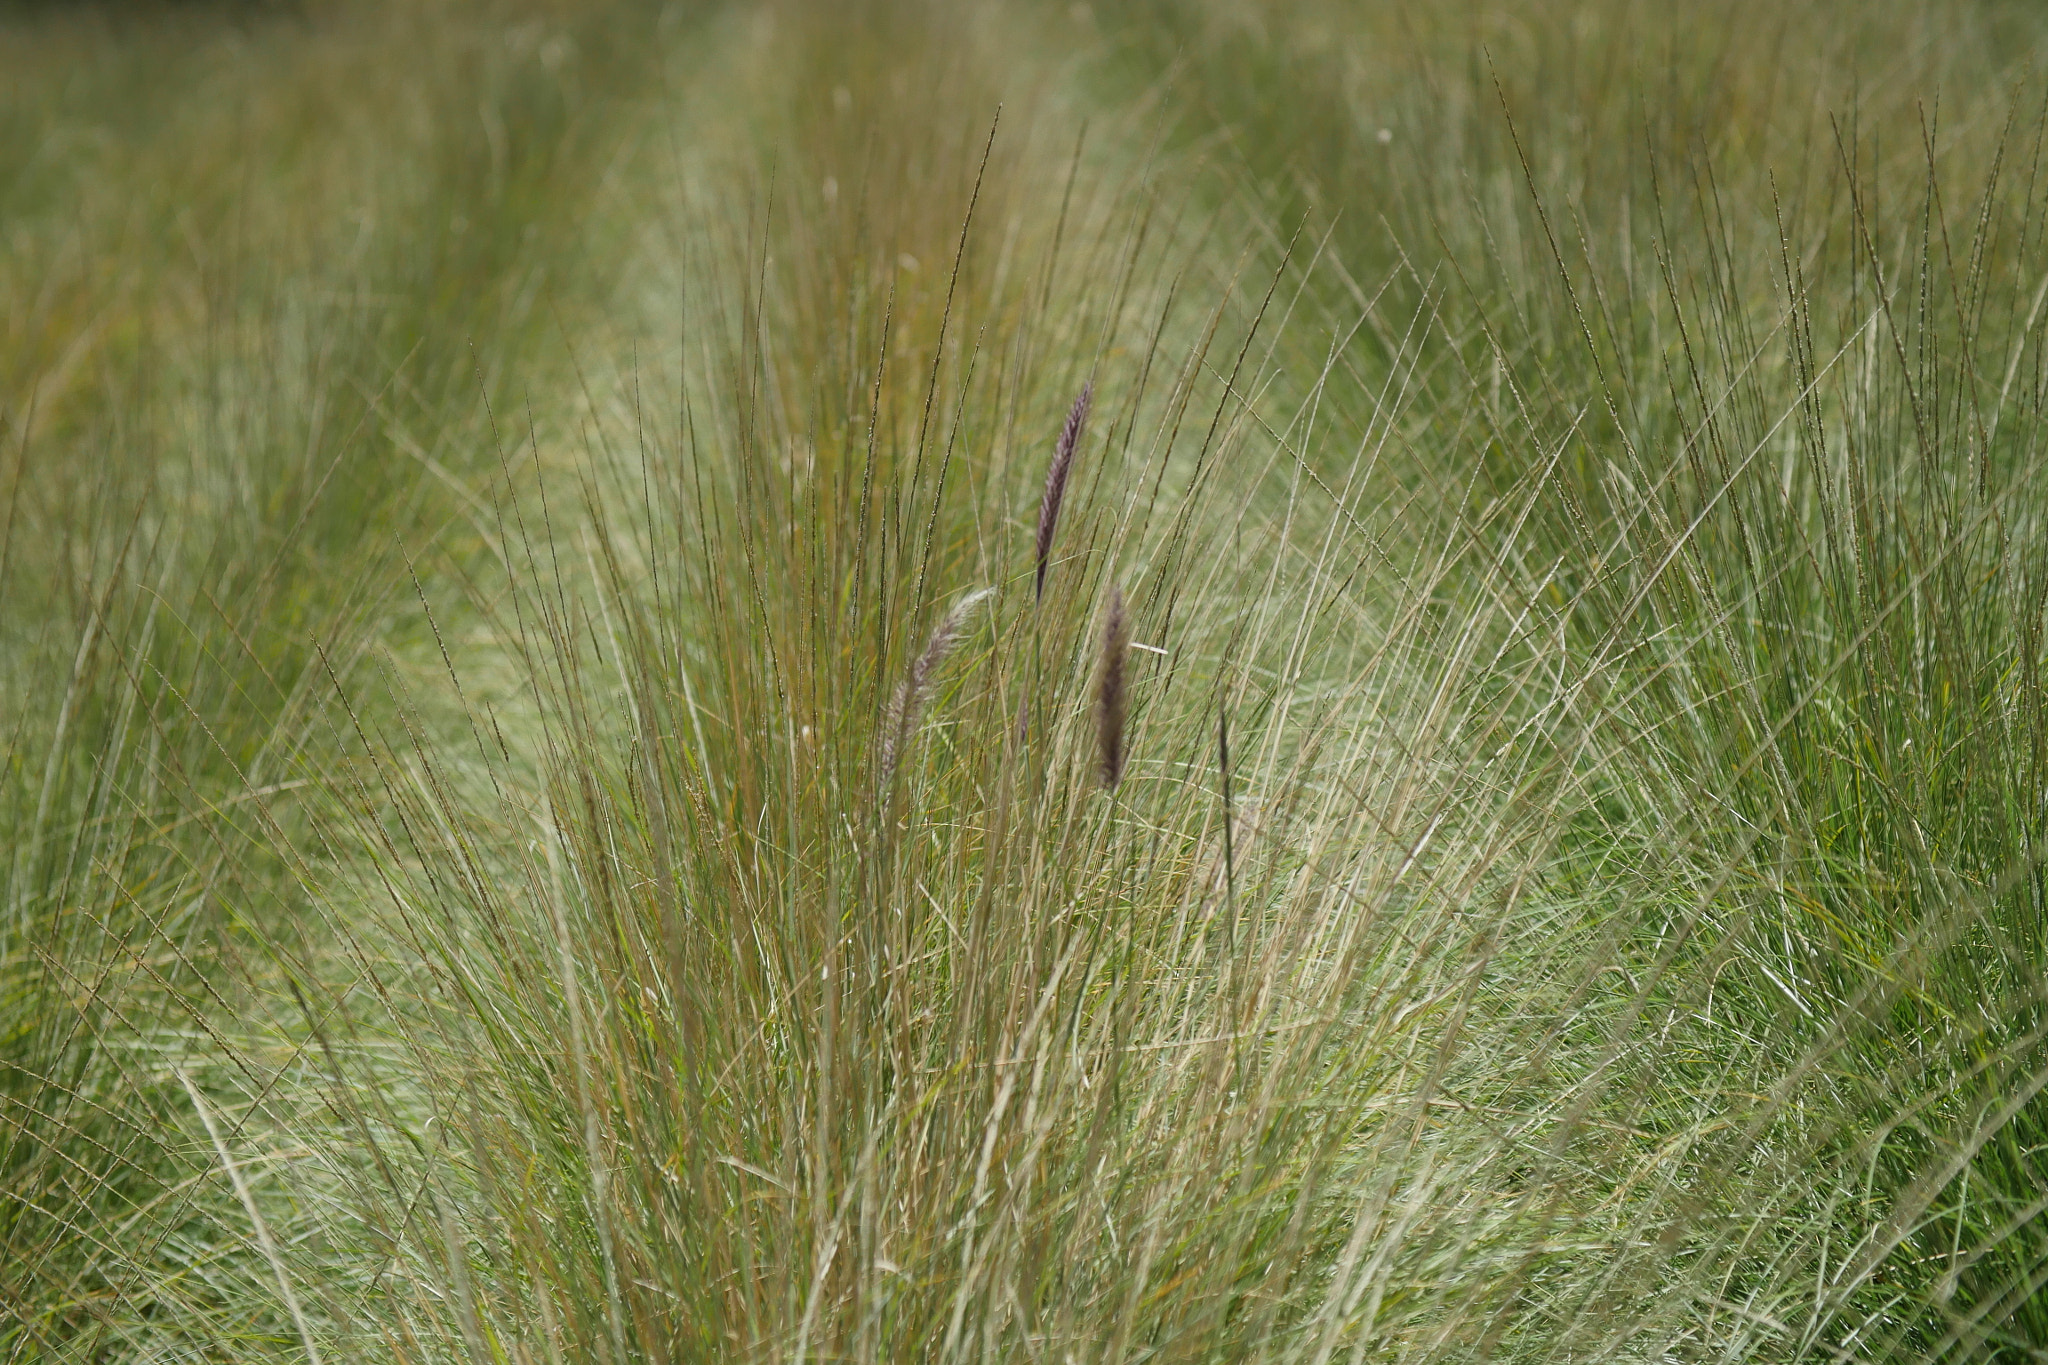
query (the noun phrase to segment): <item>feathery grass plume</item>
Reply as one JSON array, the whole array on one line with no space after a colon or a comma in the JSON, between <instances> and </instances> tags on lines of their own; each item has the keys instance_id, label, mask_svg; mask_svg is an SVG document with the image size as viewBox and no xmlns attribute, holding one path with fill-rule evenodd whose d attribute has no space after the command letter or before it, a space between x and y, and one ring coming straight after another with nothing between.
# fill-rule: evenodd
<instances>
[{"instance_id":1,"label":"feathery grass plume","mask_svg":"<svg viewBox=\"0 0 2048 1365\"><path fill-rule=\"evenodd\" d=\"M1128 649L1128 626L1121 590L1112 584L1104 633L1097 711L1102 783L1112 793L1120 783L1125 758L1124 733L1126 714L1126 657Z\"/></svg>"},{"instance_id":2,"label":"feathery grass plume","mask_svg":"<svg viewBox=\"0 0 2048 1365\"><path fill-rule=\"evenodd\" d=\"M916 725L931 678L961 638L967 616L971 609L991 593L993 589L983 588L966 595L941 619L930 636L925 647L896 691L885 714L879 767L881 788L886 789L894 777L897 764Z\"/></svg>"},{"instance_id":3,"label":"feathery grass plume","mask_svg":"<svg viewBox=\"0 0 2048 1365\"><path fill-rule=\"evenodd\" d=\"M1042 598L1050 551L1074 454L1084 430L1092 405L1093 383L1091 378L1084 386L1074 403L1060 433L1041 502L1037 525L1035 551L1036 561L1035 602Z\"/></svg>"}]
</instances>

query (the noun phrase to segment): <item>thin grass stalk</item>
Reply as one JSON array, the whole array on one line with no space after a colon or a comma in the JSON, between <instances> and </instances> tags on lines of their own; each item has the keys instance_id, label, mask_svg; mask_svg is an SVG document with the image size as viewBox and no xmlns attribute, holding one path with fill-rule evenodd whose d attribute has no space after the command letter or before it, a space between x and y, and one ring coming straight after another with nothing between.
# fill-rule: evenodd
<instances>
[{"instance_id":1,"label":"thin grass stalk","mask_svg":"<svg viewBox=\"0 0 2048 1365\"><path fill-rule=\"evenodd\" d=\"M1231 1035L1230 1050L1233 1075L1241 1086L1242 1059L1237 1024L1239 970L1235 941L1238 919L1235 902L1234 807L1231 783L1227 701L1223 691L1219 689L1217 709L1217 744L1219 783L1221 795L1225 870L1225 950L1229 965L1225 988L1229 1007L1227 1034Z\"/></svg>"},{"instance_id":2,"label":"thin grass stalk","mask_svg":"<svg viewBox=\"0 0 2048 1365\"><path fill-rule=\"evenodd\" d=\"M182 1067L175 1067L173 1073L187 1092L238 1198L249 1217L260 1251L273 1273L281 1296L311 1365L320 1365L321 1357L274 1238L260 1209L227 1145L201 1092Z\"/></svg>"}]
</instances>

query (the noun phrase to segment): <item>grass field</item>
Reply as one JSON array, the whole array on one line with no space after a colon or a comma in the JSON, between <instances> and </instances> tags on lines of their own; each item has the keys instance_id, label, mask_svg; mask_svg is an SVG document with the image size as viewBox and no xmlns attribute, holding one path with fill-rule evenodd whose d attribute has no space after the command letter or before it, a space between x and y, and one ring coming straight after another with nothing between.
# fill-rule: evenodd
<instances>
[{"instance_id":1,"label":"grass field","mask_svg":"<svg viewBox=\"0 0 2048 1365\"><path fill-rule=\"evenodd\" d=\"M2029 3L1027 1L163 0L0 9L0 1362L208 1362L2037 1361L2048 1354L2048 17Z\"/></svg>"}]
</instances>

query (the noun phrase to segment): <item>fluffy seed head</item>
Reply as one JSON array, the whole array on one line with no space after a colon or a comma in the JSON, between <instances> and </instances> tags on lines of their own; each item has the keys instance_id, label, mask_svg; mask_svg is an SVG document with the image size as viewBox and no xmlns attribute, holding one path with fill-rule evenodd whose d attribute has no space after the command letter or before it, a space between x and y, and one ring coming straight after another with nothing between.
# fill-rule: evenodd
<instances>
[{"instance_id":1,"label":"fluffy seed head","mask_svg":"<svg viewBox=\"0 0 2048 1365\"><path fill-rule=\"evenodd\" d=\"M892 779L899 759L916 727L930 681L963 634L968 613L993 590L984 588L962 598L935 627L925 647L896 691L884 716L881 738L880 785L886 789Z\"/></svg>"},{"instance_id":2,"label":"fluffy seed head","mask_svg":"<svg viewBox=\"0 0 2048 1365\"><path fill-rule=\"evenodd\" d=\"M1035 601L1042 598L1051 547L1074 454L1083 435L1092 405L1093 383L1089 380L1074 403L1060 433L1041 502L1036 533L1036 574Z\"/></svg>"},{"instance_id":3,"label":"fluffy seed head","mask_svg":"<svg viewBox=\"0 0 2048 1365\"><path fill-rule=\"evenodd\" d=\"M1128 628L1122 595L1119 589L1112 584L1103 638L1103 649L1099 683L1097 715L1101 778L1105 788L1113 792L1120 782L1125 759L1124 734L1126 711L1126 657L1128 650Z\"/></svg>"}]
</instances>

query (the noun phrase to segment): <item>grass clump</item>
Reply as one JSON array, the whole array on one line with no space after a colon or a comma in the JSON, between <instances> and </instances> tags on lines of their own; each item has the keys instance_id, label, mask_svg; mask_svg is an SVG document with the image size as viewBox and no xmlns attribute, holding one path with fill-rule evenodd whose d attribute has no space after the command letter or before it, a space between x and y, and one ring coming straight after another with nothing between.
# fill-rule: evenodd
<instances>
[{"instance_id":1,"label":"grass clump","mask_svg":"<svg viewBox=\"0 0 2048 1365\"><path fill-rule=\"evenodd\" d=\"M60 15L8 15L27 41L193 82L242 41L274 55L189 127L110 135L102 163L14 163L35 194L0 271L50 281L0 338L34 382L6 399L9 828L0 1056L0 1343L10 1359L691 1360L2031 1360L2048 1340L2040 826L2044 788L2041 112L2010 92L2038 22L1994 7L1942 27L1881 7L1844 26L1803 10L1705 49L1683 15L1618 2L1523 20L1451 8L1399 24L1323 1L834 9L795 2L751 10L467 6L169 18L140 38ZM223 222L241 204L244 246L190 263L123 220ZM16 98L9 123L77 141L82 116L56 85ZM156 164L199 154L208 194L142 199ZM361 193L400 231L348 238L330 204ZM117 287L65 262L123 261Z\"/></svg>"}]
</instances>

